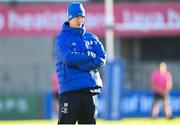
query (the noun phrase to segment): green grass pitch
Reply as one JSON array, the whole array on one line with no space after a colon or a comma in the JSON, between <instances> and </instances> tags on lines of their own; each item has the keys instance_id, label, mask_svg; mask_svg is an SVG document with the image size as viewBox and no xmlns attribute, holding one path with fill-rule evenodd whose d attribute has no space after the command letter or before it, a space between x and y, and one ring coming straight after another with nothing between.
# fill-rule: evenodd
<instances>
[{"instance_id":1,"label":"green grass pitch","mask_svg":"<svg viewBox=\"0 0 180 125\"><path fill-rule=\"evenodd\" d=\"M97 121L97 125L180 125L180 118L176 118L171 120L168 120L164 118L153 119L149 118L126 118L124 119L123 119L115 121L111 121L99 119ZM57 125L57 120L12 120L6 121L0 120L0 125Z\"/></svg>"}]
</instances>

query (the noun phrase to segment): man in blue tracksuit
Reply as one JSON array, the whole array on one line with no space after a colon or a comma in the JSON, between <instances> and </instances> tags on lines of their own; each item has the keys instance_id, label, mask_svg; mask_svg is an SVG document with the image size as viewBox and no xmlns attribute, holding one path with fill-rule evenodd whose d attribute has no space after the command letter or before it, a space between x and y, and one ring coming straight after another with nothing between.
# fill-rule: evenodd
<instances>
[{"instance_id":1,"label":"man in blue tracksuit","mask_svg":"<svg viewBox=\"0 0 180 125\"><path fill-rule=\"evenodd\" d=\"M99 74L98 69L99 68L105 65L106 55L103 47L97 36L91 33L86 32L84 24L85 16L85 12L84 8L82 4L78 2L73 2L68 5L67 13L68 15L68 20L63 24L62 31L58 35L55 42L56 48L56 71L58 76L59 84L59 93L60 97L59 104L59 115L58 124L74 124L77 122L80 124L96 124L97 108L97 96L100 92L100 88L102 88L102 81Z\"/></svg>"}]
</instances>

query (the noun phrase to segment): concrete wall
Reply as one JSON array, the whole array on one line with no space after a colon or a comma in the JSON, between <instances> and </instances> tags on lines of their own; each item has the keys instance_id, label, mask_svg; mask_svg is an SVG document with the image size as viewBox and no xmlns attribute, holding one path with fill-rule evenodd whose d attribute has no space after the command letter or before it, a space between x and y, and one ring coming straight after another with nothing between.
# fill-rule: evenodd
<instances>
[{"instance_id":1,"label":"concrete wall","mask_svg":"<svg viewBox=\"0 0 180 125\"><path fill-rule=\"evenodd\" d=\"M54 63L53 54L54 42L53 38L47 37L23 37L19 38L15 37L16 38L10 37L12 38L0 38L0 90L1 92L24 91L31 91L40 92L48 90L52 89L51 88L51 76L54 71Z\"/></svg>"}]
</instances>

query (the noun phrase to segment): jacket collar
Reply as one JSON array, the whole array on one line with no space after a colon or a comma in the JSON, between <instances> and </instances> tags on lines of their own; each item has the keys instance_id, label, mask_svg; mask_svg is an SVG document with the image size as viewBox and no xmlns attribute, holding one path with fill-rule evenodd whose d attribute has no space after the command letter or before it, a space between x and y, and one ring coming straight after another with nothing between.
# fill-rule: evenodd
<instances>
[{"instance_id":1,"label":"jacket collar","mask_svg":"<svg viewBox=\"0 0 180 125\"><path fill-rule=\"evenodd\" d=\"M63 25L62 30L64 32L70 32L76 34L81 35L81 36L85 34L86 29L85 26L84 26L80 28L74 28L69 26L69 22L65 22Z\"/></svg>"}]
</instances>

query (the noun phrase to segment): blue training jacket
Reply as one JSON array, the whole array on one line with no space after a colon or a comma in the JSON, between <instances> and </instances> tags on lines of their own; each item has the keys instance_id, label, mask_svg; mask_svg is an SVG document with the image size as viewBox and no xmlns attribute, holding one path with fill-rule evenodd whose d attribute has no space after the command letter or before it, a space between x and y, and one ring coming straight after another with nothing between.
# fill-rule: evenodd
<instances>
[{"instance_id":1,"label":"blue training jacket","mask_svg":"<svg viewBox=\"0 0 180 125\"><path fill-rule=\"evenodd\" d=\"M106 59L106 55L103 47L97 36L91 33L87 32L86 32L84 27L80 28L75 28L69 27L68 22L63 23L62 31L58 34L55 41L56 49L56 70L60 86L59 87L59 94L76 90L87 88L101 88L102 86L102 81L100 77L99 73L97 69L104 65L105 65Z\"/></svg>"}]
</instances>

